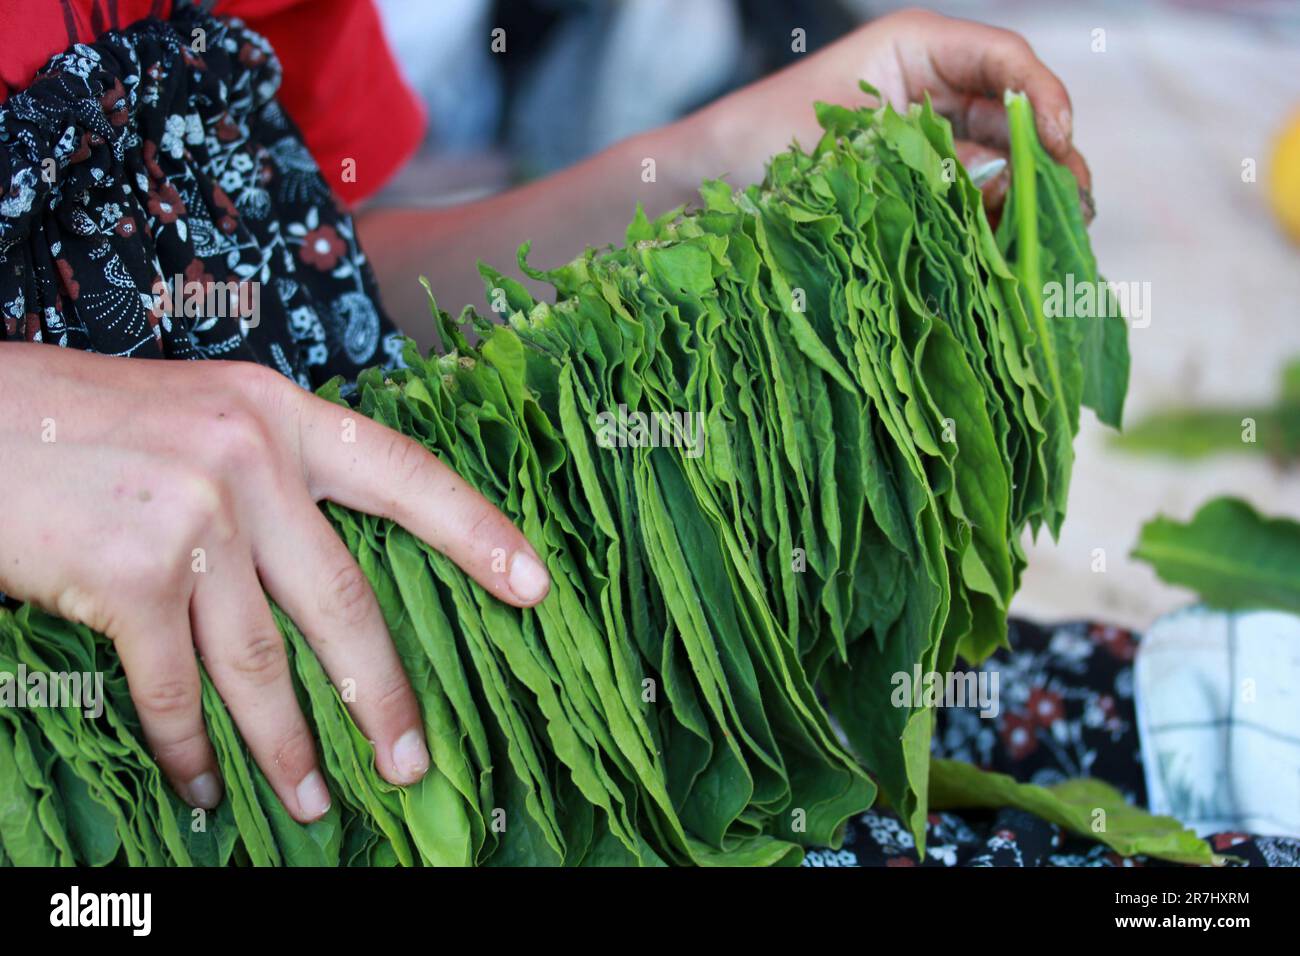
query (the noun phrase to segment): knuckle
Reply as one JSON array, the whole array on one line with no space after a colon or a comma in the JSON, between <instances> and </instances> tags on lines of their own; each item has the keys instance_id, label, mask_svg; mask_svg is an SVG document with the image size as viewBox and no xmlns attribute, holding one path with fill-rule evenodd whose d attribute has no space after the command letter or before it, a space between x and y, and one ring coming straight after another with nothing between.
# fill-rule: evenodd
<instances>
[{"instance_id":1,"label":"knuckle","mask_svg":"<svg viewBox=\"0 0 1300 956\"><path fill-rule=\"evenodd\" d=\"M358 626L368 619L374 605L374 598L368 581L358 565L349 558L327 578L320 602L322 612L348 626Z\"/></svg>"},{"instance_id":2,"label":"knuckle","mask_svg":"<svg viewBox=\"0 0 1300 956\"><path fill-rule=\"evenodd\" d=\"M1021 57L1029 56L1033 57L1032 47L1028 40L1021 34L1012 30L1001 30L1000 37L1007 47Z\"/></svg>"},{"instance_id":3,"label":"knuckle","mask_svg":"<svg viewBox=\"0 0 1300 956\"><path fill-rule=\"evenodd\" d=\"M181 530L189 519L174 520L174 527L157 527L144 531L137 537L111 545L93 579L97 589L103 589L111 601L127 610L133 604L168 604L178 599L178 594L184 593L183 580L190 567L193 543L198 538Z\"/></svg>"},{"instance_id":4,"label":"knuckle","mask_svg":"<svg viewBox=\"0 0 1300 956\"><path fill-rule=\"evenodd\" d=\"M172 512L167 523L179 532L180 537L189 539L200 533L219 527L229 515L229 506L224 488L220 482L201 469L190 467L176 467L160 481Z\"/></svg>"},{"instance_id":5,"label":"knuckle","mask_svg":"<svg viewBox=\"0 0 1300 956\"><path fill-rule=\"evenodd\" d=\"M481 508L472 518L472 522L467 533L467 540L474 542L484 540L495 541L503 536L505 522L504 517L493 509L487 508Z\"/></svg>"},{"instance_id":6,"label":"knuckle","mask_svg":"<svg viewBox=\"0 0 1300 956\"><path fill-rule=\"evenodd\" d=\"M231 666L240 678L256 687L265 687L278 681L287 673L287 658L284 648L283 639L277 629L252 633L231 657Z\"/></svg>"},{"instance_id":7,"label":"knuckle","mask_svg":"<svg viewBox=\"0 0 1300 956\"><path fill-rule=\"evenodd\" d=\"M917 6L909 6L898 10L882 19L892 18L896 24L918 25L934 19L936 15L930 10Z\"/></svg>"},{"instance_id":8,"label":"knuckle","mask_svg":"<svg viewBox=\"0 0 1300 956\"><path fill-rule=\"evenodd\" d=\"M376 688L375 704L378 711L381 715L406 717L413 701L413 695L409 684L404 675L399 672L386 675L380 679Z\"/></svg>"},{"instance_id":9,"label":"knuckle","mask_svg":"<svg viewBox=\"0 0 1300 956\"><path fill-rule=\"evenodd\" d=\"M71 585L60 590L55 597L54 610L58 615L66 620L80 623L113 639L118 637L115 618L100 595L97 591L75 585Z\"/></svg>"},{"instance_id":10,"label":"knuckle","mask_svg":"<svg viewBox=\"0 0 1300 956\"><path fill-rule=\"evenodd\" d=\"M137 709L147 716L158 717L169 717L185 715L195 710L199 704L199 689L196 681L178 678L150 683L131 695Z\"/></svg>"},{"instance_id":11,"label":"knuckle","mask_svg":"<svg viewBox=\"0 0 1300 956\"><path fill-rule=\"evenodd\" d=\"M204 730L200 725L176 739L158 743L153 746L155 758L164 765L174 764L203 757L208 747L208 739Z\"/></svg>"},{"instance_id":12,"label":"knuckle","mask_svg":"<svg viewBox=\"0 0 1300 956\"><path fill-rule=\"evenodd\" d=\"M251 400L256 404L262 399L271 397L288 382L282 375L267 367L254 362L242 361L230 361L215 364L215 371L220 377L221 383L227 391L238 397Z\"/></svg>"},{"instance_id":13,"label":"knuckle","mask_svg":"<svg viewBox=\"0 0 1300 956\"><path fill-rule=\"evenodd\" d=\"M423 474L428 464L428 453L417 443L399 435L393 435L390 439L386 454L386 466L395 479L402 484L412 484Z\"/></svg>"},{"instance_id":14,"label":"knuckle","mask_svg":"<svg viewBox=\"0 0 1300 956\"><path fill-rule=\"evenodd\" d=\"M240 475L263 466L271 460L272 442L267 427L256 413L239 404L209 416L201 438L204 448L218 474L229 475Z\"/></svg>"},{"instance_id":15,"label":"knuckle","mask_svg":"<svg viewBox=\"0 0 1300 956\"><path fill-rule=\"evenodd\" d=\"M281 737L273 748L272 755L273 767L287 779L296 782L301 779L314 767L316 758L314 741L300 720L297 726L286 735Z\"/></svg>"}]
</instances>

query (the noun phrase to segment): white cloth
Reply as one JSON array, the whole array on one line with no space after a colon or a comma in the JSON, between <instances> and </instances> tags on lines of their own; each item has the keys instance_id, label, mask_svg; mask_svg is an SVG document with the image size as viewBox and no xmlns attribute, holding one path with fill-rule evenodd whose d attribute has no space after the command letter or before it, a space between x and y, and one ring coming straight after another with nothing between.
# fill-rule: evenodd
<instances>
[{"instance_id":1,"label":"white cloth","mask_svg":"<svg viewBox=\"0 0 1300 956\"><path fill-rule=\"evenodd\" d=\"M1261 835L1300 837L1300 617L1277 612L1224 613L1197 607L1160 618L1140 642L1135 664L1135 703L1151 811L1175 817L1202 835L1232 830Z\"/></svg>"}]
</instances>

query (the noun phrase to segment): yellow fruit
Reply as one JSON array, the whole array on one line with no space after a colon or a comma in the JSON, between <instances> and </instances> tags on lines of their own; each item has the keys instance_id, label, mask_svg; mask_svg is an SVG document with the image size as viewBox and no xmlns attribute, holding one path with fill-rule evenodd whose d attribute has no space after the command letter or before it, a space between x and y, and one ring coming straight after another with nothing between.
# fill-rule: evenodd
<instances>
[{"instance_id":1,"label":"yellow fruit","mask_svg":"<svg viewBox=\"0 0 1300 956\"><path fill-rule=\"evenodd\" d=\"M1270 202L1283 227L1296 241L1300 243L1300 112L1295 112L1288 120L1275 144L1268 172Z\"/></svg>"}]
</instances>

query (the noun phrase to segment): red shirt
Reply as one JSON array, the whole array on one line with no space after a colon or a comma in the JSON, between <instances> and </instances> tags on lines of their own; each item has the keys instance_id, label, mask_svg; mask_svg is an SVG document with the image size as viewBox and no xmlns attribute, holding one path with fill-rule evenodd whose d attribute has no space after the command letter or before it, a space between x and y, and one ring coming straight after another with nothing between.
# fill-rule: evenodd
<instances>
[{"instance_id":1,"label":"red shirt","mask_svg":"<svg viewBox=\"0 0 1300 956\"><path fill-rule=\"evenodd\" d=\"M270 41L281 62L284 74L279 99L300 129L327 182L347 203L355 203L376 192L410 157L423 138L426 122L423 106L401 77L371 0L218 0L214 13L239 18ZM171 12L172 0L0 0L0 78L10 91L25 88L50 57L77 42L91 42L100 34L152 15L166 18ZM342 181L343 160L355 159L355 182ZM0 89L0 102L8 96Z\"/></svg>"}]
</instances>

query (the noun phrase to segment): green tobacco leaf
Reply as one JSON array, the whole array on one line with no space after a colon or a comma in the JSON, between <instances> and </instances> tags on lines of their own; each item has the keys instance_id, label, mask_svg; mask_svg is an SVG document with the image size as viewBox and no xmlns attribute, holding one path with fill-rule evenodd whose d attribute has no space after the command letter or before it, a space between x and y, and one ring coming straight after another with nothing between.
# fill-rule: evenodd
<instances>
[{"instance_id":1,"label":"green tobacco leaf","mask_svg":"<svg viewBox=\"0 0 1300 956\"><path fill-rule=\"evenodd\" d=\"M1300 458L1300 361L1293 361L1284 368L1281 376L1279 401L1270 406L1227 408L1177 408L1155 413L1125 428L1125 432L1111 437L1111 443L1120 449L1131 452L1161 454L1191 460L1218 454L1265 454L1282 461L1293 461Z\"/></svg>"},{"instance_id":2,"label":"green tobacco leaf","mask_svg":"<svg viewBox=\"0 0 1300 956\"><path fill-rule=\"evenodd\" d=\"M1204 504L1187 524L1160 516L1144 525L1132 556L1150 564L1164 581L1196 591L1207 605L1224 609L1276 609L1300 614L1300 523L1284 518L1269 518L1259 515L1247 502L1226 496Z\"/></svg>"},{"instance_id":3,"label":"green tobacco leaf","mask_svg":"<svg viewBox=\"0 0 1300 956\"><path fill-rule=\"evenodd\" d=\"M1220 862L1208 844L1173 818L1153 815L1127 804L1115 788L1093 778L1077 778L1049 787L1020 783L1008 776L981 770L964 762L934 758L930 772L930 805L937 809L1017 807L1055 823L1076 834L1102 842L1124 856L1145 855L1183 864L1208 865Z\"/></svg>"},{"instance_id":4,"label":"green tobacco leaf","mask_svg":"<svg viewBox=\"0 0 1300 956\"><path fill-rule=\"evenodd\" d=\"M1012 159L1012 183L998 237L1020 279L1042 342L1049 352L1049 364L1055 371L1052 381L1071 392L1071 400L1092 408L1103 423L1119 428L1129 374L1127 327L1116 302L1101 279L1090 245L1080 206L1079 186L1070 169L1053 161L1034 135L1034 113L1027 96L1020 93L1006 96ZM1044 307L1048 301L1064 308L1049 316ZM1092 297L1070 296L1069 291L1087 288Z\"/></svg>"},{"instance_id":5,"label":"green tobacco leaf","mask_svg":"<svg viewBox=\"0 0 1300 956\"><path fill-rule=\"evenodd\" d=\"M1112 444L1123 451L1151 454L1161 454L1184 459L1196 459L1221 454L1273 454L1279 457L1293 458L1300 453L1300 443L1279 445L1274 439L1294 430L1300 434L1300 408L1296 409L1294 421L1288 423L1272 409L1243 407L1238 409L1200 409L1177 410L1152 415L1126 427L1125 431L1113 437ZM1256 440L1246 440L1250 433L1250 422L1254 422Z\"/></svg>"},{"instance_id":6,"label":"green tobacco leaf","mask_svg":"<svg viewBox=\"0 0 1300 956\"><path fill-rule=\"evenodd\" d=\"M14 865L47 867L59 865L62 861L59 850L40 825L37 813L38 794L17 770L16 734L24 733L17 721L0 720L0 839Z\"/></svg>"}]
</instances>

